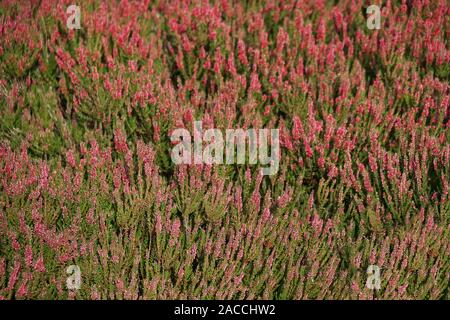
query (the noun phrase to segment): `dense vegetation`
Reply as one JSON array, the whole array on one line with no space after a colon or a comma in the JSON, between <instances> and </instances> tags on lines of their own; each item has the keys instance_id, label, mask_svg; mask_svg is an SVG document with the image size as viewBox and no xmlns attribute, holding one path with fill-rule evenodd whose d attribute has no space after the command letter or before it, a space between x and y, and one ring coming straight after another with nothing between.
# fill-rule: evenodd
<instances>
[{"instance_id":1,"label":"dense vegetation","mask_svg":"<svg viewBox=\"0 0 450 320\"><path fill-rule=\"evenodd\" d=\"M104 299L448 299L450 274L450 166L449 49L449 7L447 1L385 1L381 5L381 28L370 30L366 24L368 3L357 0L331 1L173 1L76 1L81 9L81 30L68 30L66 25L68 1L0 1L0 298ZM279 128L281 149L280 168L275 176L261 176L258 165L174 165L170 158L172 129L184 127L191 131L194 120L202 120L205 128ZM82 283L79 291L66 289L66 268L76 264L81 270ZM381 290L366 288L368 265L381 267Z\"/></svg>"}]
</instances>

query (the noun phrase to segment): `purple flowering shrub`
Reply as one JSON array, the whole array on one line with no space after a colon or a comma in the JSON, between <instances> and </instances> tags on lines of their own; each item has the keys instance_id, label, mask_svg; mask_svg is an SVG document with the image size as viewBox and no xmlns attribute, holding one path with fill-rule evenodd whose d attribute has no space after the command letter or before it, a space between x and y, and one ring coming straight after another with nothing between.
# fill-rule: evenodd
<instances>
[{"instance_id":1,"label":"purple flowering shrub","mask_svg":"<svg viewBox=\"0 0 450 320\"><path fill-rule=\"evenodd\" d=\"M66 9L72 1L4 1L0 3L0 299L448 299L450 274L450 138L448 19L450 9L446 1L386 1L381 6L381 29L369 30L366 25L365 1L203 1L77 1L81 9L81 29L68 30ZM277 128L280 132L280 170L274 175L261 175L259 164L175 165L171 159L170 133L179 127L191 131L195 120L202 120L204 128ZM77 290L68 289L66 268L74 264L81 270L81 287ZM368 265L379 266L381 286L377 291L366 286Z\"/></svg>"}]
</instances>

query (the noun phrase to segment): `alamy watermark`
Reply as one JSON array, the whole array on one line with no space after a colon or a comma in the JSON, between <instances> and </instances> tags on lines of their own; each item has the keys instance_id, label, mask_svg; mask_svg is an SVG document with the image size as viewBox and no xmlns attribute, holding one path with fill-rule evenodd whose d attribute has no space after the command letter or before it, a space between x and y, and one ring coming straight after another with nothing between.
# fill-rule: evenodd
<instances>
[{"instance_id":1,"label":"alamy watermark","mask_svg":"<svg viewBox=\"0 0 450 320\"><path fill-rule=\"evenodd\" d=\"M80 268L76 265L71 265L66 269L66 273L70 275L66 280L66 283L67 289L72 290L79 290L81 286L81 272Z\"/></svg>"},{"instance_id":2,"label":"alamy watermark","mask_svg":"<svg viewBox=\"0 0 450 320\"><path fill-rule=\"evenodd\" d=\"M380 267L376 265L370 265L367 270L368 277L366 283L366 287L372 290L377 288L377 290L381 289L381 288Z\"/></svg>"},{"instance_id":3,"label":"alamy watermark","mask_svg":"<svg viewBox=\"0 0 450 320\"><path fill-rule=\"evenodd\" d=\"M371 6L367 7L366 12L368 15L366 23L367 24L367 28L371 30L376 29L378 29L377 30L381 28L381 18L380 7L376 5L369 5Z\"/></svg>"},{"instance_id":4,"label":"alamy watermark","mask_svg":"<svg viewBox=\"0 0 450 320\"><path fill-rule=\"evenodd\" d=\"M273 175L278 172L280 159L279 134L279 129L225 129L225 141L221 130L213 128L203 131L202 121L195 121L193 127L193 146L190 132L184 128L180 128L173 131L170 138L172 142L178 143L173 148L171 154L172 161L176 164L223 164L225 159L225 164L244 164L246 160L247 141L248 143L248 163L253 165L259 163L264 166L261 170L263 175ZM203 142L209 143L203 148ZM270 153L268 147L270 144Z\"/></svg>"},{"instance_id":5,"label":"alamy watermark","mask_svg":"<svg viewBox=\"0 0 450 320\"><path fill-rule=\"evenodd\" d=\"M66 13L68 16L66 20L66 25L69 30L77 29L81 29L81 10L79 6L75 5L71 5L66 9Z\"/></svg>"}]
</instances>

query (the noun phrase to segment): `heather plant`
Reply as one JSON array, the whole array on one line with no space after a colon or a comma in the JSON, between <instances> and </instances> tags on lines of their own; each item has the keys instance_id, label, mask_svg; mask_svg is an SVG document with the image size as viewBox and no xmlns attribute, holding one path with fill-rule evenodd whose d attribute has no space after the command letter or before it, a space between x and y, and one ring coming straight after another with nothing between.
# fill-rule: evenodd
<instances>
[{"instance_id":1,"label":"heather plant","mask_svg":"<svg viewBox=\"0 0 450 320\"><path fill-rule=\"evenodd\" d=\"M246 1L106 1L88 0L76 2L80 9L80 28L67 28L71 1L5 1L0 6L0 299L449 299L450 272L450 142L448 19L450 9L446 1ZM279 133L279 168L274 175L265 175L249 160L238 162L176 164L171 160L171 151L177 143L170 138L175 129L185 129L192 134L195 121L202 121L204 129L232 130L277 129ZM380 27L368 29L369 5L380 7ZM379 267L380 289L367 287L369 266Z\"/></svg>"}]
</instances>

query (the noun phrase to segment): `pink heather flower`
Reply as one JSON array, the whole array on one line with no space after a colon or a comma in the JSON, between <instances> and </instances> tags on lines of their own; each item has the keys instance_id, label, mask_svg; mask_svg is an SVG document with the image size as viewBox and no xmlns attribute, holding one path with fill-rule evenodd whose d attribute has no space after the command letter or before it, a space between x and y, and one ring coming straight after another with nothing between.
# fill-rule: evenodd
<instances>
[{"instance_id":1,"label":"pink heather flower","mask_svg":"<svg viewBox=\"0 0 450 320\"><path fill-rule=\"evenodd\" d=\"M242 247L241 247L236 257L237 260L242 260L243 256L244 256L244 252Z\"/></svg>"},{"instance_id":2,"label":"pink heather flower","mask_svg":"<svg viewBox=\"0 0 450 320\"><path fill-rule=\"evenodd\" d=\"M439 269L438 267L438 263L435 263L432 268L431 270L431 274L434 279L436 279L436 276Z\"/></svg>"},{"instance_id":3,"label":"pink heather flower","mask_svg":"<svg viewBox=\"0 0 450 320\"><path fill-rule=\"evenodd\" d=\"M356 268L358 269L360 267L361 263L362 253L360 252L359 251L354 259L354 263Z\"/></svg>"},{"instance_id":4,"label":"pink heather flower","mask_svg":"<svg viewBox=\"0 0 450 320\"><path fill-rule=\"evenodd\" d=\"M248 59L247 61L246 48L245 43L241 40L239 40L238 43L238 58L241 63L246 66L249 64Z\"/></svg>"},{"instance_id":5,"label":"pink heather flower","mask_svg":"<svg viewBox=\"0 0 450 320\"><path fill-rule=\"evenodd\" d=\"M27 245L25 249L25 261L27 266L32 266L33 260L32 247L29 245Z\"/></svg>"},{"instance_id":6,"label":"pink heather flower","mask_svg":"<svg viewBox=\"0 0 450 320\"><path fill-rule=\"evenodd\" d=\"M4 276L5 275L6 267L5 258L1 258L0 261L0 278Z\"/></svg>"},{"instance_id":7,"label":"pink heather flower","mask_svg":"<svg viewBox=\"0 0 450 320\"><path fill-rule=\"evenodd\" d=\"M400 296L403 296L406 291L406 288L407 290L409 284L407 283L399 287L398 291Z\"/></svg>"},{"instance_id":8,"label":"pink heather flower","mask_svg":"<svg viewBox=\"0 0 450 320\"><path fill-rule=\"evenodd\" d=\"M21 284L17 292L17 297L22 298L27 296L28 292L27 284L27 280L25 279L23 280L22 280Z\"/></svg>"},{"instance_id":9,"label":"pink heather flower","mask_svg":"<svg viewBox=\"0 0 450 320\"><path fill-rule=\"evenodd\" d=\"M239 213L241 212L243 207L242 198L242 190L241 186L237 186L236 188L235 201L236 207Z\"/></svg>"},{"instance_id":10,"label":"pink heather flower","mask_svg":"<svg viewBox=\"0 0 450 320\"><path fill-rule=\"evenodd\" d=\"M266 262L269 269L273 268L272 267L275 256L273 255L275 255L275 251L273 250Z\"/></svg>"},{"instance_id":11,"label":"pink heather flower","mask_svg":"<svg viewBox=\"0 0 450 320\"><path fill-rule=\"evenodd\" d=\"M319 269L319 263L320 263L318 259L316 259L310 269L307 275L307 279L311 281L312 280L314 279L317 274L317 273Z\"/></svg>"},{"instance_id":12,"label":"pink heather flower","mask_svg":"<svg viewBox=\"0 0 450 320\"><path fill-rule=\"evenodd\" d=\"M126 137L124 133L119 129L117 128L114 132L114 139L115 149L119 152L125 154L128 152L128 146L126 142Z\"/></svg>"},{"instance_id":13,"label":"pink heather flower","mask_svg":"<svg viewBox=\"0 0 450 320\"><path fill-rule=\"evenodd\" d=\"M19 264L21 263L16 260L15 262L14 260L14 265L13 270L10 275L8 285L8 290L12 290L18 278L18 276L20 269L21 265Z\"/></svg>"},{"instance_id":14,"label":"pink heather flower","mask_svg":"<svg viewBox=\"0 0 450 320\"><path fill-rule=\"evenodd\" d=\"M234 280L234 282L235 286L239 286L242 282L242 280L245 274L243 273L239 274L241 275L235 277Z\"/></svg>"},{"instance_id":15,"label":"pink heather flower","mask_svg":"<svg viewBox=\"0 0 450 320\"><path fill-rule=\"evenodd\" d=\"M204 47L200 47L202 48L199 50L199 57L202 61L203 60L205 59L207 55L205 50Z\"/></svg>"},{"instance_id":16,"label":"pink heather flower","mask_svg":"<svg viewBox=\"0 0 450 320\"><path fill-rule=\"evenodd\" d=\"M375 158L370 152L368 156L369 162L369 164L370 168L373 173L377 171L377 163Z\"/></svg>"},{"instance_id":17,"label":"pink heather flower","mask_svg":"<svg viewBox=\"0 0 450 320\"><path fill-rule=\"evenodd\" d=\"M282 208L286 207L289 202L291 201L292 197L292 190L286 189L282 196L279 196L277 200L277 202L280 208Z\"/></svg>"},{"instance_id":18,"label":"pink heather flower","mask_svg":"<svg viewBox=\"0 0 450 320\"><path fill-rule=\"evenodd\" d=\"M101 297L99 293L95 287L92 290L91 295L91 299L94 300L99 300Z\"/></svg>"},{"instance_id":19,"label":"pink heather flower","mask_svg":"<svg viewBox=\"0 0 450 320\"><path fill-rule=\"evenodd\" d=\"M292 136L295 141L297 141L302 137L304 133L302 124L300 119L298 116L294 116L293 121L293 123Z\"/></svg>"},{"instance_id":20,"label":"pink heather flower","mask_svg":"<svg viewBox=\"0 0 450 320\"><path fill-rule=\"evenodd\" d=\"M179 50L177 54L176 55L176 59L175 59L177 67L180 70L184 70L184 65L183 58L184 60L184 55L182 50Z\"/></svg>"},{"instance_id":21,"label":"pink heather flower","mask_svg":"<svg viewBox=\"0 0 450 320\"><path fill-rule=\"evenodd\" d=\"M208 240L206 243L205 248L205 252L208 256L209 255L212 253L212 244L211 240Z\"/></svg>"},{"instance_id":22,"label":"pink heather flower","mask_svg":"<svg viewBox=\"0 0 450 320\"><path fill-rule=\"evenodd\" d=\"M401 270L402 268L403 270L407 267L408 263L408 259L409 258L405 257L402 262L401 266Z\"/></svg>"},{"instance_id":23,"label":"pink heather flower","mask_svg":"<svg viewBox=\"0 0 450 320\"><path fill-rule=\"evenodd\" d=\"M15 251L19 251L21 247L19 243L16 239L13 239L12 242L12 246Z\"/></svg>"},{"instance_id":24,"label":"pink heather flower","mask_svg":"<svg viewBox=\"0 0 450 320\"><path fill-rule=\"evenodd\" d=\"M137 71L137 65L136 61L132 60L129 60L128 62L128 66L130 70L130 71L135 72Z\"/></svg>"},{"instance_id":25,"label":"pink heather flower","mask_svg":"<svg viewBox=\"0 0 450 320\"><path fill-rule=\"evenodd\" d=\"M18 215L19 219L19 228L21 233L27 236L27 237L31 235L30 232L30 227L26 224L25 217L24 213L22 212L21 211Z\"/></svg>"},{"instance_id":26,"label":"pink heather flower","mask_svg":"<svg viewBox=\"0 0 450 320\"><path fill-rule=\"evenodd\" d=\"M260 208L260 204L261 198L259 191L259 188L255 188L254 192L252 193L251 200L256 210L256 212L259 212Z\"/></svg>"},{"instance_id":27,"label":"pink heather flower","mask_svg":"<svg viewBox=\"0 0 450 320\"><path fill-rule=\"evenodd\" d=\"M419 219L420 223L424 223L423 222L425 218L425 209L422 207L419 212Z\"/></svg>"},{"instance_id":28,"label":"pink heather flower","mask_svg":"<svg viewBox=\"0 0 450 320\"><path fill-rule=\"evenodd\" d=\"M5 268L6 270L5 262L5 258L3 257L1 258L0 259L0 277L4 276L5 274Z\"/></svg>"},{"instance_id":29,"label":"pink heather flower","mask_svg":"<svg viewBox=\"0 0 450 320\"><path fill-rule=\"evenodd\" d=\"M116 287L119 292L119 293L123 293L125 291L125 287L124 283L121 279L117 279L116 282Z\"/></svg>"},{"instance_id":30,"label":"pink heather flower","mask_svg":"<svg viewBox=\"0 0 450 320\"><path fill-rule=\"evenodd\" d=\"M114 61L114 59L110 56L108 56L107 59L107 65L109 69L113 69L115 64Z\"/></svg>"},{"instance_id":31,"label":"pink heather flower","mask_svg":"<svg viewBox=\"0 0 450 320\"><path fill-rule=\"evenodd\" d=\"M400 277L400 274L398 273L394 274L393 275L390 279L388 283L388 286L392 288L398 287L397 286L397 284Z\"/></svg>"},{"instance_id":32,"label":"pink heather flower","mask_svg":"<svg viewBox=\"0 0 450 320\"><path fill-rule=\"evenodd\" d=\"M157 235L161 233L162 229L162 221L161 216L159 212L157 212L156 217L155 230L157 234Z\"/></svg>"},{"instance_id":33,"label":"pink heather flower","mask_svg":"<svg viewBox=\"0 0 450 320\"><path fill-rule=\"evenodd\" d=\"M211 67L211 61L209 57L208 56L203 65L204 69L205 69L209 70Z\"/></svg>"},{"instance_id":34,"label":"pink heather flower","mask_svg":"<svg viewBox=\"0 0 450 320\"><path fill-rule=\"evenodd\" d=\"M171 230L171 237L175 239L177 239L179 237L180 229L180 220L177 218L176 218L172 225Z\"/></svg>"},{"instance_id":35,"label":"pink heather flower","mask_svg":"<svg viewBox=\"0 0 450 320\"><path fill-rule=\"evenodd\" d=\"M191 111L191 109L187 109L184 114L183 117L184 121L187 123L192 123L193 119L192 109Z\"/></svg>"},{"instance_id":36,"label":"pink heather flower","mask_svg":"<svg viewBox=\"0 0 450 320\"><path fill-rule=\"evenodd\" d=\"M294 150L293 144L289 133L285 128L282 128L281 131L280 141L281 145L288 149L289 150Z\"/></svg>"},{"instance_id":37,"label":"pink heather flower","mask_svg":"<svg viewBox=\"0 0 450 320\"><path fill-rule=\"evenodd\" d=\"M317 163L319 167L319 168L323 169L325 166L325 159L322 154L317 161ZM323 152L322 153L323 155Z\"/></svg>"},{"instance_id":38,"label":"pink heather flower","mask_svg":"<svg viewBox=\"0 0 450 320\"><path fill-rule=\"evenodd\" d=\"M94 81L95 81L99 80L100 76L97 70L97 68L95 65L92 69L92 71L91 76Z\"/></svg>"},{"instance_id":39,"label":"pink heather flower","mask_svg":"<svg viewBox=\"0 0 450 320\"><path fill-rule=\"evenodd\" d=\"M265 208L263 212L262 219L262 223L264 223L268 221L270 219L271 215L269 208Z\"/></svg>"},{"instance_id":40,"label":"pink heather flower","mask_svg":"<svg viewBox=\"0 0 450 320\"><path fill-rule=\"evenodd\" d=\"M214 56L215 61L214 66L214 72L216 73L220 73L221 71L221 69L224 64L224 59L222 54L219 48L217 48L215 52L215 58Z\"/></svg>"},{"instance_id":41,"label":"pink heather flower","mask_svg":"<svg viewBox=\"0 0 450 320\"><path fill-rule=\"evenodd\" d=\"M44 189L48 187L49 168L48 167L47 163L43 162L40 165L40 169L39 186L40 188L44 188Z\"/></svg>"},{"instance_id":42,"label":"pink heather flower","mask_svg":"<svg viewBox=\"0 0 450 320\"><path fill-rule=\"evenodd\" d=\"M115 190L118 191L119 187L120 188L122 181L122 171L119 164L118 164L114 167L113 172L113 182Z\"/></svg>"},{"instance_id":43,"label":"pink heather flower","mask_svg":"<svg viewBox=\"0 0 450 320\"><path fill-rule=\"evenodd\" d=\"M86 220L88 223L89 224L93 224L94 222L94 208L90 208L87 215L86 216Z\"/></svg>"},{"instance_id":44,"label":"pink heather flower","mask_svg":"<svg viewBox=\"0 0 450 320\"><path fill-rule=\"evenodd\" d=\"M185 272L183 267L179 267L181 268L179 269L177 275L178 281L181 281L183 277Z\"/></svg>"},{"instance_id":45,"label":"pink heather flower","mask_svg":"<svg viewBox=\"0 0 450 320\"><path fill-rule=\"evenodd\" d=\"M277 45L276 51L277 49L278 54L280 54L283 49L289 42L289 35L288 33L284 31L282 27L280 27L278 31L277 37L276 41Z\"/></svg>"},{"instance_id":46,"label":"pink heather flower","mask_svg":"<svg viewBox=\"0 0 450 320\"><path fill-rule=\"evenodd\" d=\"M190 249L189 251L189 255L191 259L195 259L197 252L197 244L194 243Z\"/></svg>"},{"instance_id":47,"label":"pink heather flower","mask_svg":"<svg viewBox=\"0 0 450 320\"><path fill-rule=\"evenodd\" d=\"M313 219L311 223L312 227L315 229L318 234L321 232L322 232L323 224L323 220L315 213L313 217Z\"/></svg>"},{"instance_id":48,"label":"pink heather flower","mask_svg":"<svg viewBox=\"0 0 450 320\"><path fill-rule=\"evenodd\" d=\"M433 229L434 223L433 215L430 214L428 217L426 227L427 231L429 232Z\"/></svg>"},{"instance_id":49,"label":"pink heather flower","mask_svg":"<svg viewBox=\"0 0 450 320\"><path fill-rule=\"evenodd\" d=\"M246 183L250 184L252 180L250 168L247 168L247 169L245 173Z\"/></svg>"},{"instance_id":50,"label":"pink heather flower","mask_svg":"<svg viewBox=\"0 0 450 320\"><path fill-rule=\"evenodd\" d=\"M380 268L384 266L386 255L389 251L390 247L390 241L389 237L386 237L383 244L380 255L379 256L377 264ZM373 251L370 258L370 263L373 264L375 263L376 255L375 251Z\"/></svg>"},{"instance_id":51,"label":"pink heather flower","mask_svg":"<svg viewBox=\"0 0 450 320\"><path fill-rule=\"evenodd\" d=\"M253 71L250 78L250 91L253 92L259 92L261 89L261 85L259 81L258 75L256 71Z\"/></svg>"},{"instance_id":52,"label":"pink heather flower","mask_svg":"<svg viewBox=\"0 0 450 320\"><path fill-rule=\"evenodd\" d=\"M304 142L304 146L306 155L308 158L312 158L313 154L313 151L310 145L308 140L306 139L304 139L303 142Z\"/></svg>"},{"instance_id":53,"label":"pink heather flower","mask_svg":"<svg viewBox=\"0 0 450 320\"><path fill-rule=\"evenodd\" d=\"M364 166L365 165L359 164L359 168L362 173L364 186L366 190L368 193L372 193L374 191L371 185L370 177L367 171Z\"/></svg>"},{"instance_id":54,"label":"pink heather flower","mask_svg":"<svg viewBox=\"0 0 450 320\"><path fill-rule=\"evenodd\" d=\"M372 250L369 260L369 261L371 265L375 264L376 258L376 251L374 250ZM379 263L382 262L381 260ZM380 266L381 268L381 265Z\"/></svg>"},{"instance_id":55,"label":"pink heather flower","mask_svg":"<svg viewBox=\"0 0 450 320\"><path fill-rule=\"evenodd\" d=\"M68 150L66 153L66 159L68 164L73 168L77 167L76 166L76 164L74 154L72 150Z\"/></svg>"},{"instance_id":56,"label":"pink heather flower","mask_svg":"<svg viewBox=\"0 0 450 320\"><path fill-rule=\"evenodd\" d=\"M360 289L358 283L357 285L356 281L353 281L351 285L352 290L357 294L361 293L360 292Z\"/></svg>"},{"instance_id":57,"label":"pink heather flower","mask_svg":"<svg viewBox=\"0 0 450 320\"><path fill-rule=\"evenodd\" d=\"M325 39L326 27L325 22L323 18L322 17L319 21L319 22L316 35L316 39L320 41L323 41Z\"/></svg>"},{"instance_id":58,"label":"pink heather flower","mask_svg":"<svg viewBox=\"0 0 450 320\"><path fill-rule=\"evenodd\" d=\"M337 167L333 164L331 164L329 168L328 175L331 179L336 178L338 175L338 171Z\"/></svg>"},{"instance_id":59,"label":"pink heather flower","mask_svg":"<svg viewBox=\"0 0 450 320\"><path fill-rule=\"evenodd\" d=\"M157 142L160 140L160 128L157 122L155 121L153 121L153 139L156 143Z\"/></svg>"},{"instance_id":60,"label":"pink heather flower","mask_svg":"<svg viewBox=\"0 0 450 320\"><path fill-rule=\"evenodd\" d=\"M309 210L312 210L314 205L314 191L312 191L309 198L308 202L308 206Z\"/></svg>"}]
</instances>

